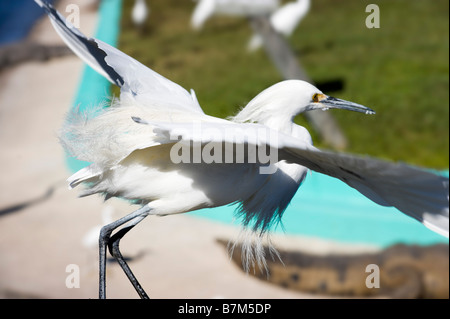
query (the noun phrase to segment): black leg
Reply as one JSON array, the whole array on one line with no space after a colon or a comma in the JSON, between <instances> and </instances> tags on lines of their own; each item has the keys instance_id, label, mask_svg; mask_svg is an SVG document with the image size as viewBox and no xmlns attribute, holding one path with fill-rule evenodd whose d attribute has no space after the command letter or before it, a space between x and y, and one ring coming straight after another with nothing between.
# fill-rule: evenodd
<instances>
[{"instance_id":1,"label":"black leg","mask_svg":"<svg viewBox=\"0 0 450 319\"><path fill-rule=\"evenodd\" d=\"M148 215L150 208L147 206L143 206L143 207L116 221L103 227L100 232L99 241L99 299L106 299L106 247L110 241L112 232L117 228L130 221L137 218L136 223L134 220L132 225L135 225ZM122 236L127 232L126 231Z\"/></svg>"},{"instance_id":2,"label":"black leg","mask_svg":"<svg viewBox=\"0 0 450 319\"><path fill-rule=\"evenodd\" d=\"M128 265L124 259L120 251L119 246L120 241L123 236L136 225L146 217L146 216L139 216L132 220L131 224L126 225L111 237L108 243L108 247L111 254L117 261L139 295L141 299L150 299L136 278Z\"/></svg>"}]
</instances>

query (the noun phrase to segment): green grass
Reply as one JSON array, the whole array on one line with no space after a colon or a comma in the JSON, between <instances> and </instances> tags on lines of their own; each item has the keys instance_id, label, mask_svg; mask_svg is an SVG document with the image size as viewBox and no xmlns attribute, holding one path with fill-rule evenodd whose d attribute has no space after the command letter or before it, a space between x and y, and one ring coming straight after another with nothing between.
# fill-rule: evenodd
<instances>
[{"instance_id":1,"label":"green grass","mask_svg":"<svg viewBox=\"0 0 450 319\"><path fill-rule=\"evenodd\" d=\"M338 80L343 82L343 90L325 93L366 105L378 112L373 116L336 110L331 111L349 140L348 152L364 154L439 169L449 169L449 2L445 0L426 1L422 0L313 0L310 12L288 41L310 77L317 83ZM225 117L233 114L263 89L281 80L281 76L263 50L252 54L246 52L247 42L253 32L245 18L215 17L208 21L201 32L194 32L190 27L190 17L195 4L192 0L153 0L151 4L151 14L147 24L148 33L143 37L133 28L130 19L130 12L133 1L124 1L119 48L159 73L187 89L194 88L205 113L220 117ZM381 29L369 29L365 27L366 7L371 2L380 6ZM321 148L330 148L313 132L314 143ZM300 115L295 121L311 130L307 123Z\"/></svg>"}]
</instances>

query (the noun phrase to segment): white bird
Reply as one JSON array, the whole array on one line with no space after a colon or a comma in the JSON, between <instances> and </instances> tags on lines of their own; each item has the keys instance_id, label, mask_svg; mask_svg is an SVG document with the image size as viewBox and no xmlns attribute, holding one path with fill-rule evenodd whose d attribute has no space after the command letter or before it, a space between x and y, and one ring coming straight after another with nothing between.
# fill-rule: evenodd
<instances>
[{"instance_id":1,"label":"white bird","mask_svg":"<svg viewBox=\"0 0 450 319\"><path fill-rule=\"evenodd\" d=\"M92 164L80 170L68 179L71 188L83 183L87 188L82 195L101 194L129 199L142 207L130 214L102 228L100 235L100 297L105 299L106 246L117 260L141 297L148 297L122 257L119 248L119 241L128 231L149 215L168 215L236 203L240 204L237 213L242 217L244 226L262 236L272 224L278 222L287 206L306 176L309 169L338 178L380 205L392 206L421 222L432 230L448 237L449 221L449 179L411 166L351 155L318 150L312 144L311 137L306 129L293 123L293 119L297 114L307 111L335 108L373 114L373 110L361 105L327 96L311 84L298 80L291 80L278 83L261 92L230 120L216 118L203 113L194 95L120 51L97 39L85 37L46 2L34 0L46 10L54 27L71 49L89 65L121 89L120 98L112 101L111 107L103 109L95 118L74 113L65 124L62 140L65 147L73 155ZM257 258L262 259L261 250L256 249ZM267 146L270 150L269 159L265 158Z\"/></svg>"},{"instance_id":2,"label":"white bird","mask_svg":"<svg viewBox=\"0 0 450 319\"><path fill-rule=\"evenodd\" d=\"M146 0L135 0L134 7L133 5L132 12L132 20L135 26L141 30L142 30L145 23L149 14L149 9L146 3Z\"/></svg>"},{"instance_id":3,"label":"white bird","mask_svg":"<svg viewBox=\"0 0 450 319\"><path fill-rule=\"evenodd\" d=\"M84 236L82 238L82 244L87 248L98 247L98 241L100 234L101 228L106 225L111 223L114 221L113 216L114 209L111 205L106 205L103 209L101 213L101 218L102 220L101 224L95 226L88 230Z\"/></svg>"},{"instance_id":4,"label":"white bird","mask_svg":"<svg viewBox=\"0 0 450 319\"><path fill-rule=\"evenodd\" d=\"M279 5L279 0L199 0L194 10L191 19L191 24L193 28L197 30L201 29L204 23L213 15L222 15L246 17L251 16L268 15L277 9Z\"/></svg>"},{"instance_id":5,"label":"white bird","mask_svg":"<svg viewBox=\"0 0 450 319\"><path fill-rule=\"evenodd\" d=\"M297 1L288 3L281 7L277 10L270 16L270 20L271 24L275 31L285 36L285 37L289 37L293 32L309 11L310 5L310 0L297 0ZM263 40L262 36L258 34L254 34L250 40L248 46L248 51L254 51L260 48L263 44Z\"/></svg>"}]
</instances>

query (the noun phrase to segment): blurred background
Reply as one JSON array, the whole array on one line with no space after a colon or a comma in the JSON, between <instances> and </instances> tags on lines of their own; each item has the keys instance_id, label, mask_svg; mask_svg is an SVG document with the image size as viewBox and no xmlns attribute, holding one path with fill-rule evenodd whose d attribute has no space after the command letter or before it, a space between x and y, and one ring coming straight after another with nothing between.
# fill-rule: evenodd
<instances>
[{"instance_id":1,"label":"blurred background","mask_svg":"<svg viewBox=\"0 0 450 319\"><path fill-rule=\"evenodd\" d=\"M162 218L150 218L141 224L122 241L122 249L136 275L152 298L312 298L347 297L448 298L448 241L395 210L379 207L338 181L313 173L305 181L285 213L282 227L273 230L272 242L279 250L285 265L269 259L270 278L257 272L247 275L241 270L238 249L230 261L225 242L239 238L239 222L234 219L233 206ZM68 111L75 106L88 108L120 92L85 65L66 48L39 7L31 0L3 0L0 4L0 235L0 298L97 298L97 227L135 210L128 203L114 199L104 203L100 197L77 198L77 190L68 191L65 180L72 172L85 164L67 158L58 143L58 132ZM336 146L321 135L321 131L302 115L296 118L297 123L309 129L316 146L411 164L448 175L449 159L449 1L392 0L378 1L346 0L312 0L290 35L278 35L298 64L298 68L326 94L363 104L378 112L372 117L350 112L329 111L346 141L345 145ZM61 13L79 23L80 31L109 43L188 90L193 88L205 113L222 118L233 115L262 90L285 78L267 47L250 50L249 43L256 31L252 18L220 9L220 3L228 9L239 0L217 0L216 12L205 18L201 26L192 27L192 18L202 1L182 0L59 0L51 1ZM118 265L111 262L108 267L108 296L115 298L133 298L137 297ZM367 288L365 283L369 263L380 267L380 288ZM379 28L368 28L366 7L373 3L379 6ZM280 8L296 1L275 1ZM249 6L259 1L241 0Z\"/></svg>"}]
</instances>

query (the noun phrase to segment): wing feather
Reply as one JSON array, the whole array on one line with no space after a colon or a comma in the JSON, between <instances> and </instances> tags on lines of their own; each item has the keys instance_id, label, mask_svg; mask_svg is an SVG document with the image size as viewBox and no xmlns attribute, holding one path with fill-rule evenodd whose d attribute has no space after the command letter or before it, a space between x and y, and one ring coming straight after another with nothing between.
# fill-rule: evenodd
<instances>
[{"instance_id":1,"label":"wing feather","mask_svg":"<svg viewBox=\"0 0 450 319\"><path fill-rule=\"evenodd\" d=\"M189 112L193 112L203 113L203 112L194 94L191 94L179 85L173 82L147 67L119 50L100 40L93 38L88 38L68 21L56 10L49 4L42 0L35 0L35 2L45 10L49 17L52 24L56 31L73 52L97 72L106 78L113 84L118 85L121 89L121 96L131 97L137 102L144 106L159 105L164 105L173 109L177 109Z\"/></svg>"},{"instance_id":2,"label":"wing feather","mask_svg":"<svg viewBox=\"0 0 450 319\"><path fill-rule=\"evenodd\" d=\"M427 170L400 163L395 163L373 158L319 150L308 143L258 124L223 123L202 123L200 128L193 129L192 123L149 123L139 119L139 123L152 125L154 133L162 137L164 141L176 140L201 143L222 142L238 144L243 143L269 146L273 149L278 150L277 159L301 165L317 172L338 178L376 203L383 206L393 206L405 214L419 221L432 230L444 236L449 237L449 178ZM217 133L211 135L212 130Z\"/></svg>"},{"instance_id":3,"label":"wing feather","mask_svg":"<svg viewBox=\"0 0 450 319\"><path fill-rule=\"evenodd\" d=\"M376 203L385 206L392 206L409 216L416 219L432 230L444 236L449 237L449 178L426 170L400 163L395 163L372 158L318 150L288 147L282 150L280 157L307 167L318 172L340 179Z\"/></svg>"}]
</instances>

